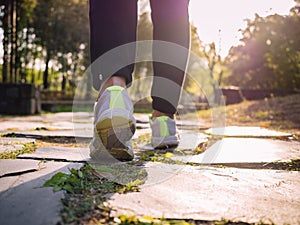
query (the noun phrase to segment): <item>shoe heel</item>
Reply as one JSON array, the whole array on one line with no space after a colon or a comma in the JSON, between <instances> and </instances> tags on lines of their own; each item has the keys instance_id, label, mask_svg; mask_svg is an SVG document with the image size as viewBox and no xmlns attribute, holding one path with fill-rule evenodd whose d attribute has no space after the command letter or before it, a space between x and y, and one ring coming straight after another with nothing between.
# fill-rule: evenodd
<instances>
[{"instance_id":1,"label":"shoe heel","mask_svg":"<svg viewBox=\"0 0 300 225\"><path fill-rule=\"evenodd\" d=\"M126 148L126 142L130 140L132 137L135 131L135 126L133 122L127 118L121 117L113 117L112 119L108 118L105 119L101 121L96 125L96 129L97 133L105 148L109 150L115 148Z\"/></svg>"}]
</instances>

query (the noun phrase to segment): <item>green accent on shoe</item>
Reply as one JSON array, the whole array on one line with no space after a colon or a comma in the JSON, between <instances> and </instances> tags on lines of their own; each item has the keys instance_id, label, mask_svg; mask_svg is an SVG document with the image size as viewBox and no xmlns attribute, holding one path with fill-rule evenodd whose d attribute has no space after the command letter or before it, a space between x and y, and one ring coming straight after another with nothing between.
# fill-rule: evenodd
<instances>
[{"instance_id":1,"label":"green accent on shoe","mask_svg":"<svg viewBox=\"0 0 300 225\"><path fill-rule=\"evenodd\" d=\"M163 137L170 136L170 132L168 127L167 120L170 118L167 116L162 116L155 118L159 121L160 125L160 136Z\"/></svg>"},{"instance_id":2,"label":"green accent on shoe","mask_svg":"<svg viewBox=\"0 0 300 225\"><path fill-rule=\"evenodd\" d=\"M106 89L109 90L111 95L110 96L110 103L109 107L111 108L115 108L126 109L122 94L121 92L125 89L124 88L120 86L112 86Z\"/></svg>"}]
</instances>

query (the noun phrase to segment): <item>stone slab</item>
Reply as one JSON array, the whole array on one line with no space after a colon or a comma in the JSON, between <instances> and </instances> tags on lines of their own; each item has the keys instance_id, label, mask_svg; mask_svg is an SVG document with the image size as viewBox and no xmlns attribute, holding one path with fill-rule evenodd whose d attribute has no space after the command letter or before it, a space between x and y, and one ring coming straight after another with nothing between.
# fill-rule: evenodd
<instances>
[{"instance_id":1,"label":"stone slab","mask_svg":"<svg viewBox=\"0 0 300 225\"><path fill-rule=\"evenodd\" d=\"M43 136L58 137L56 136L63 137L71 137L88 138L92 138L93 134L94 133L90 130L81 130L74 132L74 130L31 130L29 131L9 131L10 134L11 133L15 133L25 135L29 137L32 136ZM0 131L0 135L1 133L3 131ZM4 133L8 133L9 132L4 132Z\"/></svg>"},{"instance_id":2,"label":"stone slab","mask_svg":"<svg viewBox=\"0 0 300 225\"><path fill-rule=\"evenodd\" d=\"M8 152L12 152L17 151L23 149L24 145L20 144L0 144L0 153Z\"/></svg>"},{"instance_id":3,"label":"stone slab","mask_svg":"<svg viewBox=\"0 0 300 225\"><path fill-rule=\"evenodd\" d=\"M199 129L204 127L205 126L201 123L197 121L191 120L178 120L177 119L176 124L179 129Z\"/></svg>"},{"instance_id":4,"label":"stone slab","mask_svg":"<svg viewBox=\"0 0 300 225\"><path fill-rule=\"evenodd\" d=\"M20 138L1 137L0 137L0 153L6 152L9 151L17 151L23 149L24 145L24 144L29 143L34 143L35 141L34 139Z\"/></svg>"},{"instance_id":5,"label":"stone slab","mask_svg":"<svg viewBox=\"0 0 300 225\"><path fill-rule=\"evenodd\" d=\"M42 187L45 181L49 179L59 171L67 173L69 168L79 168L83 165L79 163L74 164L59 162L47 162L44 168L38 171L21 175L20 176L4 177L0 179L0 187L6 186L6 189L2 189L0 193L0 218L1 224L9 225L22 224L40 225L43 224L56 224L61 220L60 215L60 211L63 207L61 201L64 195L62 191L54 193L51 187Z\"/></svg>"},{"instance_id":6,"label":"stone slab","mask_svg":"<svg viewBox=\"0 0 300 225\"><path fill-rule=\"evenodd\" d=\"M93 119L90 114L86 113L74 113L70 112L68 113L62 113L44 114L37 116L12 117L5 117L1 119L0 124L0 130L2 133L15 131L19 132L26 131L32 132L37 131L73 131L75 125L75 129L86 129L93 126ZM38 132L33 133L37 134Z\"/></svg>"},{"instance_id":7,"label":"stone slab","mask_svg":"<svg viewBox=\"0 0 300 225\"><path fill-rule=\"evenodd\" d=\"M0 137L0 145L11 144L20 143L24 144L29 143L34 143L35 141L34 139L26 138L21 138L5 137Z\"/></svg>"},{"instance_id":8,"label":"stone slab","mask_svg":"<svg viewBox=\"0 0 300 225\"><path fill-rule=\"evenodd\" d=\"M238 163L264 163L280 161L288 161L292 159L300 159L300 147L299 142L293 141L272 140L268 139L254 138L225 138L216 142L203 153L198 155L182 157L183 156L174 156L173 159L179 160L184 162L188 162L204 164L209 164L213 163L215 164Z\"/></svg>"},{"instance_id":9,"label":"stone slab","mask_svg":"<svg viewBox=\"0 0 300 225\"><path fill-rule=\"evenodd\" d=\"M23 121L8 119L9 120L1 121L0 124L0 128L1 132L14 131L32 130L35 130L36 128L45 127L46 124L42 122L36 122L28 120L27 121Z\"/></svg>"},{"instance_id":10,"label":"stone slab","mask_svg":"<svg viewBox=\"0 0 300 225\"><path fill-rule=\"evenodd\" d=\"M136 129L150 129L150 124L142 123L136 123Z\"/></svg>"},{"instance_id":11,"label":"stone slab","mask_svg":"<svg viewBox=\"0 0 300 225\"><path fill-rule=\"evenodd\" d=\"M31 171L35 171L39 169L40 167L40 162L35 160L23 160L19 159L17 160L11 159L9 160L0 160L0 177L11 175L18 173L22 173ZM1 187L0 190L1 192Z\"/></svg>"},{"instance_id":12,"label":"stone slab","mask_svg":"<svg viewBox=\"0 0 300 225\"><path fill-rule=\"evenodd\" d=\"M145 124L149 123L149 115L151 114L136 113L134 113L134 116L137 122L140 123L145 123Z\"/></svg>"},{"instance_id":13,"label":"stone slab","mask_svg":"<svg viewBox=\"0 0 300 225\"><path fill-rule=\"evenodd\" d=\"M56 160L60 160L76 162L80 162L87 161L89 158L89 149L87 148L72 148L66 147L55 146L51 147L44 147L36 149L35 153L29 154L23 154L18 156L18 158L23 159L21 158L32 159L41 159Z\"/></svg>"},{"instance_id":14,"label":"stone slab","mask_svg":"<svg viewBox=\"0 0 300 225\"><path fill-rule=\"evenodd\" d=\"M195 150L197 146L201 143L206 142L209 136L205 134L202 133L192 132L188 130L180 130L179 133L180 138L180 142L178 146L176 149L184 151L188 151L187 150L191 151ZM149 140L149 143L146 144L146 145L142 143L143 144L139 144L136 146L142 150L154 150Z\"/></svg>"},{"instance_id":15,"label":"stone slab","mask_svg":"<svg viewBox=\"0 0 300 225\"><path fill-rule=\"evenodd\" d=\"M9 133L13 132L22 134L33 135L52 136L77 137L92 138L93 134L93 113L77 112L75 113L69 112L65 113L58 113L44 114L37 116L13 117L14 118L9 117L3 118L0 122L0 133ZM192 121L184 120L178 120L177 123L179 130L193 130L201 128L201 123ZM146 130L150 129L149 120L148 114L134 114L137 120L137 128Z\"/></svg>"},{"instance_id":16,"label":"stone slab","mask_svg":"<svg viewBox=\"0 0 300 225\"><path fill-rule=\"evenodd\" d=\"M292 137L292 134L276 131L258 127L247 127L230 126L226 127L216 128L211 128L207 130L206 131L207 134L214 135L229 137L256 137L265 138L288 137Z\"/></svg>"},{"instance_id":17,"label":"stone slab","mask_svg":"<svg viewBox=\"0 0 300 225\"><path fill-rule=\"evenodd\" d=\"M147 185L142 186L140 192L136 192L124 194L115 194L110 197L109 203L114 209L112 216L125 215L132 215L141 216L146 215L158 218L162 217L167 218L206 220L221 220L226 219L238 222L258 223L259 222L279 224L300 224L300 179L299 172L278 171L270 170L254 170L227 168L211 168L184 166L181 170L176 169L170 177L166 180L155 184ZM159 163L152 163L149 167L157 167Z\"/></svg>"},{"instance_id":18,"label":"stone slab","mask_svg":"<svg viewBox=\"0 0 300 225\"><path fill-rule=\"evenodd\" d=\"M18 180L19 178L19 176L7 176L9 177L4 177L0 178L0 194L3 191L5 191L12 187ZM1 215L1 211L0 213Z\"/></svg>"}]
</instances>

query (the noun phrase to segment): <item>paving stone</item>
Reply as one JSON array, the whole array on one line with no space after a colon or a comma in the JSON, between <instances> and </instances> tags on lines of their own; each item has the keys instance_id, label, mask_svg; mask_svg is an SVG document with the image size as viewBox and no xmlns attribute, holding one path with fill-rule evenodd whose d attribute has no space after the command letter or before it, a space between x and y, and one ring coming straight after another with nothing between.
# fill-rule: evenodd
<instances>
[{"instance_id":1,"label":"paving stone","mask_svg":"<svg viewBox=\"0 0 300 225\"><path fill-rule=\"evenodd\" d=\"M45 159L54 160L52 159L79 162L85 161L89 159L89 149L87 148L72 148L66 147L54 146L52 147L44 147L36 149L37 150L33 153L29 154L23 154L18 156L18 158L35 159Z\"/></svg>"},{"instance_id":2,"label":"paving stone","mask_svg":"<svg viewBox=\"0 0 300 225\"><path fill-rule=\"evenodd\" d=\"M177 119L176 124L179 129L199 129L204 127L205 126L201 123L197 121L182 120L178 120Z\"/></svg>"},{"instance_id":3,"label":"paving stone","mask_svg":"<svg viewBox=\"0 0 300 225\"><path fill-rule=\"evenodd\" d=\"M24 145L24 144L32 142L31 143L35 142L35 140L34 139L18 138L0 137L0 153L7 152L17 151L23 149Z\"/></svg>"},{"instance_id":4,"label":"paving stone","mask_svg":"<svg viewBox=\"0 0 300 225\"><path fill-rule=\"evenodd\" d=\"M74 112L76 113L71 113L65 114L65 120L69 120L75 123L90 123L92 124L94 120L94 114L89 112Z\"/></svg>"},{"instance_id":5,"label":"paving stone","mask_svg":"<svg viewBox=\"0 0 300 225\"><path fill-rule=\"evenodd\" d=\"M137 122L142 123L149 123L149 115L151 114L144 114L138 113L134 113L134 116L137 121Z\"/></svg>"},{"instance_id":6,"label":"paving stone","mask_svg":"<svg viewBox=\"0 0 300 225\"><path fill-rule=\"evenodd\" d=\"M192 132L188 130L181 130L180 133L180 142L177 148L179 150L188 151L186 150L191 150L191 151L195 150L199 143L202 143L207 141L208 135L202 133ZM142 150L154 150L149 139L149 143L145 144L144 143L140 144L139 144L136 146ZM142 134L138 133L137 136ZM147 132L150 133L151 133L151 131Z\"/></svg>"},{"instance_id":7,"label":"paving stone","mask_svg":"<svg viewBox=\"0 0 300 225\"><path fill-rule=\"evenodd\" d=\"M203 153L198 155L186 157L178 156L172 158L185 162L190 162L208 164L213 163L217 164L236 163L257 163L264 162L264 163L280 161L287 161L291 159L300 159L300 147L299 142L293 141L287 141L275 140L256 138L225 138L216 142Z\"/></svg>"},{"instance_id":8,"label":"paving stone","mask_svg":"<svg viewBox=\"0 0 300 225\"><path fill-rule=\"evenodd\" d=\"M11 131L8 133L14 133L24 135L28 137L40 136L59 137L70 137L87 138L92 138L93 134L93 132L91 131L81 130L83 131L78 131L74 132L74 130L31 130L29 131ZM1 135L1 130L0 133ZM7 133L6 131L5 133Z\"/></svg>"},{"instance_id":9,"label":"paving stone","mask_svg":"<svg viewBox=\"0 0 300 225\"><path fill-rule=\"evenodd\" d=\"M93 113L91 112L60 112L62 113L58 113L44 114L43 117L44 120L53 121L73 121L74 119L78 119L82 118L82 119L86 120L86 118L88 118L92 119L93 117Z\"/></svg>"},{"instance_id":10,"label":"paving stone","mask_svg":"<svg viewBox=\"0 0 300 225\"><path fill-rule=\"evenodd\" d=\"M41 117L44 115L30 115L26 116L17 116L6 118L5 119L5 120L16 121L26 121L39 122L43 122L43 118Z\"/></svg>"},{"instance_id":11,"label":"paving stone","mask_svg":"<svg viewBox=\"0 0 300 225\"><path fill-rule=\"evenodd\" d=\"M61 113L43 114L40 116L32 116L20 117L8 118L3 121L0 121L0 133L9 133L13 132L22 134L33 135L50 136L77 137L92 138L93 134L93 113L89 113L81 112L75 113L70 112L66 113ZM201 123L192 121L178 120L177 123L179 130L192 130L201 128ZM146 130L150 129L149 118L147 114L134 114L137 120L137 128Z\"/></svg>"},{"instance_id":12,"label":"paving stone","mask_svg":"<svg viewBox=\"0 0 300 225\"><path fill-rule=\"evenodd\" d=\"M49 126L49 130L73 130L74 126L74 123L73 122L65 121L54 121L49 125L47 126Z\"/></svg>"},{"instance_id":13,"label":"paving stone","mask_svg":"<svg viewBox=\"0 0 300 225\"><path fill-rule=\"evenodd\" d=\"M221 128L215 128L206 130L206 133L211 134L222 136L231 137L258 137L263 138L290 137L293 135L292 134L276 131L258 127L243 127L231 126L227 126L229 127Z\"/></svg>"},{"instance_id":14,"label":"paving stone","mask_svg":"<svg viewBox=\"0 0 300 225\"><path fill-rule=\"evenodd\" d=\"M0 153L9 152L17 151L23 149L24 145L20 144L9 144L1 145L0 143Z\"/></svg>"},{"instance_id":15,"label":"paving stone","mask_svg":"<svg viewBox=\"0 0 300 225\"><path fill-rule=\"evenodd\" d=\"M0 178L0 194L3 190L4 191L10 188L18 181L19 177L20 176L7 176L9 177ZM0 195L1 197L1 193ZM1 215L1 211L0 213Z\"/></svg>"},{"instance_id":16,"label":"paving stone","mask_svg":"<svg viewBox=\"0 0 300 225\"><path fill-rule=\"evenodd\" d=\"M150 129L150 124L142 123L136 123L136 128L139 129Z\"/></svg>"},{"instance_id":17,"label":"paving stone","mask_svg":"<svg viewBox=\"0 0 300 225\"><path fill-rule=\"evenodd\" d=\"M5 133L12 132L31 135L56 136L73 136L88 137L92 137L93 123L92 113L74 113L70 112L68 113L63 113L43 114L39 116L30 116L20 117L6 118L0 121L0 133Z\"/></svg>"},{"instance_id":18,"label":"paving stone","mask_svg":"<svg viewBox=\"0 0 300 225\"><path fill-rule=\"evenodd\" d=\"M6 176L12 174L25 172L37 170L40 168L39 163L40 165L39 161L33 160L23 160L19 159L17 160L11 159L9 160L0 160L0 177ZM0 190L1 192L1 187Z\"/></svg>"},{"instance_id":19,"label":"paving stone","mask_svg":"<svg viewBox=\"0 0 300 225\"><path fill-rule=\"evenodd\" d=\"M1 132L5 132L10 131L10 132L15 131L30 130L34 130L37 128L41 127L45 127L46 124L42 122L36 122L28 120L24 121L21 121L9 119L8 120L0 122L0 130Z\"/></svg>"},{"instance_id":20,"label":"paving stone","mask_svg":"<svg viewBox=\"0 0 300 225\"><path fill-rule=\"evenodd\" d=\"M68 172L68 168L79 168L83 165L79 163L73 164L75 163L51 162L47 162L44 168L38 171L17 176L6 177L0 178L0 183L2 190L0 193L0 218L1 224L9 225L22 224L40 225L45 224L57 224L61 219L59 214L62 207L61 199L64 195L62 191L54 193L51 187L42 187L45 181L51 178L56 173L60 171L65 173ZM6 190L2 188L3 183L6 188Z\"/></svg>"},{"instance_id":21,"label":"paving stone","mask_svg":"<svg viewBox=\"0 0 300 225\"><path fill-rule=\"evenodd\" d=\"M93 131L85 131L87 130L78 131L74 132L74 130L38 130L34 130L30 131L13 131L18 134L22 134L28 136L37 136L35 135L41 136L58 137L56 136L63 137L71 137L88 138L92 138L93 133L91 132ZM12 132L11 130L10 132Z\"/></svg>"},{"instance_id":22,"label":"paving stone","mask_svg":"<svg viewBox=\"0 0 300 225\"><path fill-rule=\"evenodd\" d=\"M300 179L299 172L278 171L270 170L256 170L225 168L212 168L184 166L179 170L177 165L171 177L167 180L153 184L155 177L149 178L151 185L148 185L148 179L143 187L142 185L140 192L136 192L124 194L115 194L110 197L109 203L114 209L112 216L125 215L134 215L138 216L147 215L154 217L206 220L219 220L228 219L234 221L241 221L251 223L260 222L280 224L300 224ZM148 163L148 167L161 167L161 163ZM168 174L172 174L170 170Z\"/></svg>"},{"instance_id":23,"label":"paving stone","mask_svg":"<svg viewBox=\"0 0 300 225\"><path fill-rule=\"evenodd\" d=\"M24 144L29 143L34 143L35 141L34 139L26 138L21 138L5 137L0 137L0 145L11 144L20 143Z\"/></svg>"},{"instance_id":24,"label":"paving stone","mask_svg":"<svg viewBox=\"0 0 300 225\"><path fill-rule=\"evenodd\" d=\"M195 150L195 149L199 144L200 143L207 141L207 139L209 136L202 133L192 132L184 130L183 129L180 133L180 142L178 148L178 149L187 150Z\"/></svg>"}]
</instances>

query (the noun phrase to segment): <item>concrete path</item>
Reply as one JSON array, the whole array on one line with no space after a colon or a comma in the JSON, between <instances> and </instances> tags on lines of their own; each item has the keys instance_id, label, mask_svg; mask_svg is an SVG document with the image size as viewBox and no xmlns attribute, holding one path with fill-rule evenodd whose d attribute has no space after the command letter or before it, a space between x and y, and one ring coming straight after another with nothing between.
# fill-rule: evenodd
<instances>
[{"instance_id":1,"label":"concrete path","mask_svg":"<svg viewBox=\"0 0 300 225\"><path fill-rule=\"evenodd\" d=\"M168 157L172 161L154 162L145 162L141 167L147 170L147 178L145 184L141 186L140 192L121 194L112 194L108 200L110 205L113 209L112 216L129 215L160 217L176 219L187 219L217 221L224 219L240 222L252 223L259 222L281 224L300 224L300 171L290 171L279 169L262 169L266 165L281 162L289 163L291 160L300 159L300 143L292 139L292 135L260 128L238 127L220 128L207 131L203 133L198 130L200 125L191 121L182 122L179 126L182 141L179 147ZM59 171L68 172L68 168L80 168L89 158L89 149L85 147L70 147L60 146L57 142L55 146L50 145L39 148L33 153L19 155L17 159L12 160L6 159L0 160L0 224L56 224L60 219L59 212L62 207L60 200L63 196L63 192L53 193L52 188L41 187L46 180ZM6 134L19 137L0 137L0 154L4 152L21 150L26 143L44 139L48 137L69 138L75 137L79 142L83 137L86 143L92 136L92 123L93 119L91 113L76 113L72 119L72 113L58 113L38 116L18 117L5 117L0 119L0 134ZM148 141L150 131L147 115L136 115L138 129L134 137L136 145L135 152L139 155L153 150ZM200 154L195 154L194 150L208 140L208 150Z\"/></svg>"},{"instance_id":2,"label":"concrete path","mask_svg":"<svg viewBox=\"0 0 300 225\"><path fill-rule=\"evenodd\" d=\"M256 223L260 222L267 223L273 222L276 224L299 224L300 220L300 185L299 172L276 171L270 170L255 170L224 168L209 168L186 166L179 166L180 168L176 168L173 173L169 170L168 179L161 182L153 183L150 185L146 184L142 187L140 192L136 192L125 194L116 194L111 197L110 204L114 209L113 216L126 215L138 215L136 216L148 215L155 217L204 220L212 221L226 219L237 222L241 222ZM157 167L156 163L149 163L145 167ZM160 181L159 174L156 179Z\"/></svg>"},{"instance_id":3,"label":"concrete path","mask_svg":"<svg viewBox=\"0 0 300 225\"><path fill-rule=\"evenodd\" d=\"M56 224L61 221L60 214L62 207L61 200L64 196L63 192L53 192L52 188L48 187L42 187L45 182L58 172L68 173L68 168L80 168L83 164L76 164L60 162L47 162L40 168L35 171L28 171L28 164L32 163L32 167L37 166L37 161L31 161L27 162L22 160L18 160L18 167L24 167L19 174L9 174L6 176L0 178L0 209L0 218L1 224L9 225L26 224L40 225L45 224ZM15 164L15 161L11 161L12 164Z\"/></svg>"},{"instance_id":4,"label":"concrete path","mask_svg":"<svg viewBox=\"0 0 300 225\"><path fill-rule=\"evenodd\" d=\"M28 224L35 225L56 224L61 221L60 212L63 207L61 200L64 196L64 192L53 192L52 187L43 187L44 182L48 180L58 172L68 173L70 168L81 168L88 155L88 149L82 148L74 148L58 146L52 146L39 148L33 154L25 154L19 155L17 159L0 159L0 223L7 225ZM74 137L75 135L73 128L72 114L68 113L59 113L57 114L48 114L37 116L10 117L0 118L0 134L12 136L10 137L0 137L0 153L11 152L22 150L26 143L32 143L36 142L35 138L42 139L46 137ZM92 135L85 135L88 137Z\"/></svg>"}]
</instances>

